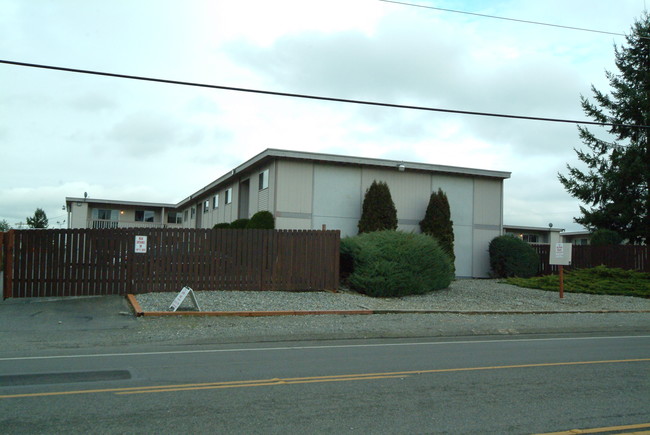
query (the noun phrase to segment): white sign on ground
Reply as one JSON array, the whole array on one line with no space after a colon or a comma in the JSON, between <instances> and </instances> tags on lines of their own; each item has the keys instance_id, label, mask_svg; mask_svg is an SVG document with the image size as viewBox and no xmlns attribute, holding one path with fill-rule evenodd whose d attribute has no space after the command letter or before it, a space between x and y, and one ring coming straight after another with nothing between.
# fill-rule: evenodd
<instances>
[{"instance_id":1,"label":"white sign on ground","mask_svg":"<svg viewBox=\"0 0 650 435\"><path fill-rule=\"evenodd\" d=\"M571 265L572 249L572 244L568 243L557 243L551 246L549 258L549 265Z\"/></svg>"},{"instance_id":2,"label":"white sign on ground","mask_svg":"<svg viewBox=\"0 0 650 435\"><path fill-rule=\"evenodd\" d=\"M189 294L193 303L198 311L201 311L197 300L195 295L193 291L190 287L184 286L181 290L172 303L169 308L170 310L175 312Z\"/></svg>"},{"instance_id":3,"label":"white sign on ground","mask_svg":"<svg viewBox=\"0 0 650 435\"><path fill-rule=\"evenodd\" d=\"M147 236L140 236L136 235L135 238L135 253L146 253L147 251Z\"/></svg>"}]
</instances>

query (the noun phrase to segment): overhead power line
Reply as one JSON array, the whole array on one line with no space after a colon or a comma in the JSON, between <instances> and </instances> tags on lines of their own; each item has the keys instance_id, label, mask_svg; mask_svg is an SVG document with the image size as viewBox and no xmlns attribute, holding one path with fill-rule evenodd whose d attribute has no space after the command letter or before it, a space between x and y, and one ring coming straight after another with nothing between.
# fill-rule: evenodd
<instances>
[{"instance_id":1,"label":"overhead power line","mask_svg":"<svg viewBox=\"0 0 650 435\"><path fill-rule=\"evenodd\" d=\"M0 60L0 63L17 66L100 76L186 86L268 95L325 101L354 104L425 111L469 115L549 122L618 127L645 128L650 128L650 126L643 126L623 124L605 123L593 121L540 117L471 111L398 104L361 100L347 99L321 96L254 89L208 84L131 75L63 67L4 60Z\"/></svg>"},{"instance_id":2,"label":"overhead power line","mask_svg":"<svg viewBox=\"0 0 650 435\"><path fill-rule=\"evenodd\" d=\"M503 20L529 24L539 25L559 28L605 34L619 36L626 36L625 34L600 30L577 27L527 20L506 17L470 12L424 5L391 0L379 0L379 1L407 6L416 7L435 10L454 13L476 16L486 18L498 19ZM650 39L650 37L644 36L640 37L644 39Z\"/></svg>"}]
</instances>

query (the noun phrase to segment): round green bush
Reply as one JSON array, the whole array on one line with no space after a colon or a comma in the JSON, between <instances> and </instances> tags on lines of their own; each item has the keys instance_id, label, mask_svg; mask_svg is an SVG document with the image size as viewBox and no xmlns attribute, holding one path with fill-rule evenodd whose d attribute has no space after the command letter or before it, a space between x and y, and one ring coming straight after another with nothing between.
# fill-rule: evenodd
<instances>
[{"instance_id":1,"label":"round green bush","mask_svg":"<svg viewBox=\"0 0 650 435\"><path fill-rule=\"evenodd\" d=\"M246 228L257 229L275 229L275 223L274 218L272 213L268 211L259 211L252 216L246 227Z\"/></svg>"},{"instance_id":2,"label":"round green bush","mask_svg":"<svg viewBox=\"0 0 650 435\"><path fill-rule=\"evenodd\" d=\"M228 229L231 227L230 224L231 223L227 223L223 222L225 223L219 223L214 225L213 228L214 229Z\"/></svg>"},{"instance_id":3,"label":"round green bush","mask_svg":"<svg viewBox=\"0 0 650 435\"><path fill-rule=\"evenodd\" d=\"M376 297L395 297L413 294L421 294L436 290L447 288L453 279L453 269L449 255L443 250L435 239L425 235L388 230L362 234L358 236L344 239L341 244L342 267L351 266L351 272L348 278L348 283L352 289Z\"/></svg>"},{"instance_id":4,"label":"round green bush","mask_svg":"<svg viewBox=\"0 0 650 435\"><path fill-rule=\"evenodd\" d=\"M238 219L230 223L230 228L233 229L244 229L248 226L249 219L243 218L242 219Z\"/></svg>"},{"instance_id":5,"label":"round green bush","mask_svg":"<svg viewBox=\"0 0 650 435\"><path fill-rule=\"evenodd\" d=\"M593 246L601 246L616 245L620 245L623 240L621 236L615 231L607 229L599 229L594 231L590 239L590 244Z\"/></svg>"},{"instance_id":6,"label":"round green bush","mask_svg":"<svg viewBox=\"0 0 650 435\"><path fill-rule=\"evenodd\" d=\"M508 235L505 235L494 238L489 245L490 265L495 277L504 278L514 276L524 278L531 277L537 274L539 267L539 256L535 250L526 242L514 236Z\"/></svg>"}]
</instances>

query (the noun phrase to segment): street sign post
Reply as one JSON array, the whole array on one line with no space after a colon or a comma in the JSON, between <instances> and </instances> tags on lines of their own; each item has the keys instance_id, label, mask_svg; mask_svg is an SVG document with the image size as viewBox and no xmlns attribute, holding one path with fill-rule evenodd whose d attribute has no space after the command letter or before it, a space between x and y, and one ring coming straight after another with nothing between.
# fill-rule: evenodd
<instances>
[{"instance_id":1,"label":"street sign post","mask_svg":"<svg viewBox=\"0 0 650 435\"><path fill-rule=\"evenodd\" d=\"M549 255L549 265L559 265L559 297L562 298L564 297L564 285L563 266L571 264L572 250L572 244L568 243L556 243L553 247L552 245Z\"/></svg>"}]
</instances>

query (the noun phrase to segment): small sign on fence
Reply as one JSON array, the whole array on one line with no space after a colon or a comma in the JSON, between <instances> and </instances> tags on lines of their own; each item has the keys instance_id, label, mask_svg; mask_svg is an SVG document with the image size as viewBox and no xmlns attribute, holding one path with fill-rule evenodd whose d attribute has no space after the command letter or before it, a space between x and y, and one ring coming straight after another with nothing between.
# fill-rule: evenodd
<instances>
[{"instance_id":1,"label":"small sign on fence","mask_svg":"<svg viewBox=\"0 0 650 435\"><path fill-rule=\"evenodd\" d=\"M189 293L193 303L198 311L201 311L197 300L195 295L193 291L190 287L184 286L181 290L172 303L169 308L171 311L175 312L186 298Z\"/></svg>"},{"instance_id":2,"label":"small sign on fence","mask_svg":"<svg viewBox=\"0 0 650 435\"><path fill-rule=\"evenodd\" d=\"M147 253L147 236L142 236L136 235L135 238L135 253Z\"/></svg>"}]
</instances>

